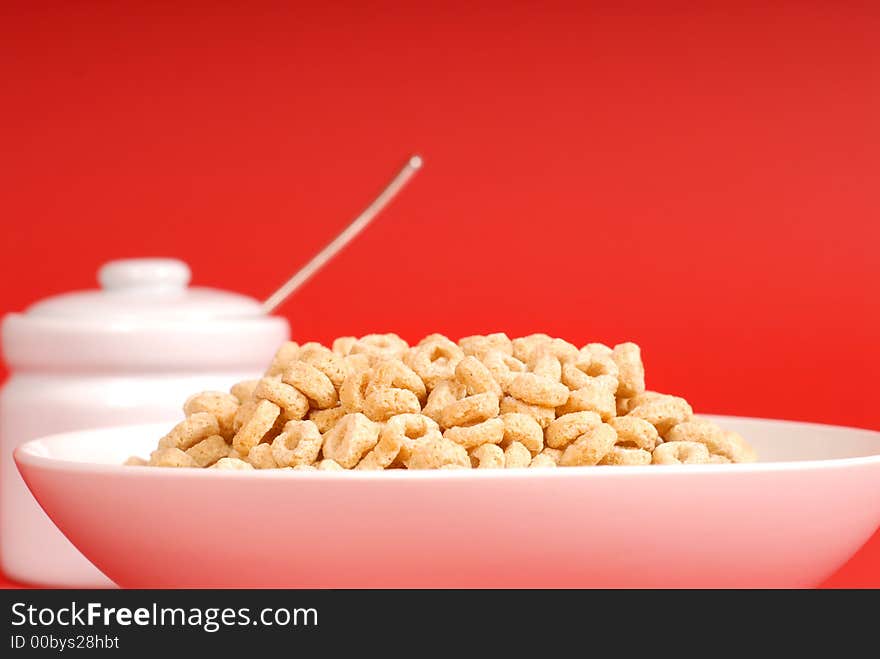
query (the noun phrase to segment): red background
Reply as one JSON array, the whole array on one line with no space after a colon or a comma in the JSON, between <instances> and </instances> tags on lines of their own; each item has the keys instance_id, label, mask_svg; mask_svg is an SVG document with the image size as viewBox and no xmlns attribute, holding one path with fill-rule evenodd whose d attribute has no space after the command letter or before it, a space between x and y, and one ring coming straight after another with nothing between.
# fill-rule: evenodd
<instances>
[{"instance_id":1,"label":"red background","mask_svg":"<svg viewBox=\"0 0 880 659\"><path fill-rule=\"evenodd\" d=\"M384 216L283 308L299 341L394 330L411 340L433 330L454 336L502 329L514 336L540 330L578 342L635 340L643 346L651 388L683 393L701 411L810 420L879 428L874 385L880 372L878 292L880 97L877 4L817 2L713 3L713 10L685 2L607 4L525 2L433 3L106 3L5 4L0 8L3 96L0 118L2 218L0 311L17 310L49 294L92 286L97 265L114 256L170 255L190 262L196 283L264 296L349 221L414 150L425 156L425 169ZM828 583L835 586L880 586L880 535Z\"/></svg>"}]
</instances>

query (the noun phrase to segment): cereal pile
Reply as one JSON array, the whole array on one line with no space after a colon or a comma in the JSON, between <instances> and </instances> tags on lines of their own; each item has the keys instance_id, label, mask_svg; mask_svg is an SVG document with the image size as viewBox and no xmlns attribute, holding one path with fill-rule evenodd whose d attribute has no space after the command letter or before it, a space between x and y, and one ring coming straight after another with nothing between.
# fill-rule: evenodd
<instances>
[{"instance_id":1,"label":"cereal pile","mask_svg":"<svg viewBox=\"0 0 880 659\"><path fill-rule=\"evenodd\" d=\"M640 348L632 342L609 347L595 342L580 348L542 333L513 339L501 333L464 337L457 344L440 334L429 335L412 348L396 334L338 338L331 349L317 343L285 343L277 352L263 378L234 385L229 392L203 392L188 398L183 408L186 418L163 437L148 461L132 457L126 464L243 470L280 468L291 470L511 468L520 467L725 463L755 461L756 455L742 437L695 415L684 398L646 390Z\"/></svg>"}]
</instances>

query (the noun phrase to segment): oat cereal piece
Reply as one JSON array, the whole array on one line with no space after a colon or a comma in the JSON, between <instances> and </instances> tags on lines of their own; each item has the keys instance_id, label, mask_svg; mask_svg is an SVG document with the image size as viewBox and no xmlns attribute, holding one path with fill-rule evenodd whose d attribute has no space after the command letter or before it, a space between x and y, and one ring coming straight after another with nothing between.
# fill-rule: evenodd
<instances>
[{"instance_id":1,"label":"oat cereal piece","mask_svg":"<svg viewBox=\"0 0 880 659\"><path fill-rule=\"evenodd\" d=\"M251 417L259 402L255 399L251 399L241 404L238 409L233 419L233 429L236 434L250 417Z\"/></svg>"},{"instance_id":2,"label":"oat cereal piece","mask_svg":"<svg viewBox=\"0 0 880 659\"><path fill-rule=\"evenodd\" d=\"M373 357L384 359L394 358L401 359L409 348L408 344L400 337L396 334L392 333L386 334L372 334L366 335L357 340L352 346L350 350L350 354L367 354Z\"/></svg>"},{"instance_id":3,"label":"oat cereal piece","mask_svg":"<svg viewBox=\"0 0 880 659\"><path fill-rule=\"evenodd\" d=\"M542 453L533 457L529 465L530 468L553 468L557 467L557 462L553 458Z\"/></svg>"},{"instance_id":4,"label":"oat cereal piece","mask_svg":"<svg viewBox=\"0 0 880 659\"><path fill-rule=\"evenodd\" d=\"M214 415L206 412L198 412L188 416L185 420L174 426L170 432L159 440L159 448L176 448L184 451L200 441L212 435L221 434L218 422Z\"/></svg>"},{"instance_id":5,"label":"oat cereal piece","mask_svg":"<svg viewBox=\"0 0 880 659\"><path fill-rule=\"evenodd\" d=\"M149 461L137 456L130 456L123 464L126 466L145 466L149 465Z\"/></svg>"},{"instance_id":6,"label":"oat cereal piece","mask_svg":"<svg viewBox=\"0 0 880 659\"><path fill-rule=\"evenodd\" d=\"M668 395L653 391L646 391L628 398L618 398L617 406L618 412L617 416L622 416L626 415L636 407L644 403L651 402L665 398Z\"/></svg>"},{"instance_id":7,"label":"oat cereal piece","mask_svg":"<svg viewBox=\"0 0 880 659\"><path fill-rule=\"evenodd\" d=\"M375 447L362 458L355 468L359 470L382 470L387 468L393 464L397 458L403 444L403 439L400 434L393 432L386 432L380 431L379 440Z\"/></svg>"},{"instance_id":8,"label":"oat cereal piece","mask_svg":"<svg viewBox=\"0 0 880 659\"><path fill-rule=\"evenodd\" d=\"M546 377L556 382L561 382L562 364L557 356L553 355L547 348L539 348L532 353L532 357L528 363L529 371L536 375Z\"/></svg>"},{"instance_id":9,"label":"oat cereal piece","mask_svg":"<svg viewBox=\"0 0 880 659\"><path fill-rule=\"evenodd\" d=\"M259 381L257 378L252 380L244 380L233 385L230 389L230 393L238 400L239 404L243 404L254 399L254 392Z\"/></svg>"},{"instance_id":10,"label":"oat cereal piece","mask_svg":"<svg viewBox=\"0 0 880 659\"><path fill-rule=\"evenodd\" d=\"M183 409L185 415L189 416L196 413L206 412L212 414L217 420L220 430L219 434L228 439L234 435L233 422L234 418L240 404L238 398L230 393L211 391L205 391L189 397L184 404Z\"/></svg>"},{"instance_id":11,"label":"oat cereal piece","mask_svg":"<svg viewBox=\"0 0 880 659\"><path fill-rule=\"evenodd\" d=\"M438 382L429 395L425 406L421 413L431 418L436 422L440 422L443 409L452 403L465 397L467 392L464 385L454 380L445 380Z\"/></svg>"},{"instance_id":12,"label":"oat cereal piece","mask_svg":"<svg viewBox=\"0 0 880 659\"><path fill-rule=\"evenodd\" d=\"M294 471L316 471L319 469L313 465L298 465L294 467L286 467L283 469L290 469Z\"/></svg>"},{"instance_id":13,"label":"oat cereal piece","mask_svg":"<svg viewBox=\"0 0 880 659\"><path fill-rule=\"evenodd\" d=\"M212 465L220 459L228 456L229 446L226 442L225 438L219 435L212 435L189 448L185 451L194 461L198 467L204 468Z\"/></svg>"},{"instance_id":14,"label":"oat cereal piece","mask_svg":"<svg viewBox=\"0 0 880 659\"><path fill-rule=\"evenodd\" d=\"M473 356L482 359L490 350L496 350L509 355L513 355L513 349L512 342L506 334L502 333L495 333L487 335L475 335L461 338L458 343L464 354L468 356Z\"/></svg>"},{"instance_id":15,"label":"oat cereal piece","mask_svg":"<svg viewBox=\"0 0 880 659\"><path fill-rule=\"evenodd\" d=\"M674 442L666 442L657 446L654 450L652 456L652 464L704 464L709 462L710 458L709 452L705 445L697 442L679 441Z\"/></svg>"},{"instance_id":16,"label":"oat cereal piece","mask_svg":"<svg viewBox=\"0 0 880 659\"><path fill-rule=\"evenodd\" d=\"M507 393L511 396L530 404L554 408L565 404L568 399L570 392L566 386L547 377L529 373L518 373L511 378L508 384Z\"/></svg>"},{"instance_id":17,"label":"oat cereal piece","mask_svg":"<svg viewBox=\"0 0 880 659\"><path fill-rule=\"evenodd\" d=\"M457 470L466 469L470 468L456 463L448 464L443 465L438 468L440 470Z\"/></svg>"},{"instance_id":18,"label":"oat cereal piece","mask_svg":"<svg viewBox=\"0 0 880 659\"><path fill-rule=\"evenodd\" d=\"M756 456L750 457L749 453L753 453L742 437L736 433L722 430L719 426L709 420L695 417L674 426L665 434L668 442L684 441L697 442L705 445L711 455L719 455L731 462L753 462Z\"/></svg>"},{"instance_id":19,"label":"oat cereal piece","mask_svg":"<svg viewBox=\"0 0 880 659\"><path fill-rule=\"evenodd\" d=\"M273 457L272 446L266 443L262 443L254 446L249 450L246 461L256 469L273 469L283 465L278 465Z\"/></svg>"},{"instance_id":20,"label":"oat cereal piece","mask_svg":"<svg viewBox=\"0 0 880 659\"><path fill-rule=\"evenodd\" d=\"M311 421L289 421L284 426L283 431L271 442L271 453L274 461L279 466L287 466L294 467L298 465L314 463L317 459L324 443L324 439L315 423Z\"/></svg>"},{"instance_id":21,"label":"oat cereal piece","mask_svg":"<svg viewBox=\"0 0 880 659\"><path fill-rule=\"evenodd\" d=\"M585 386L575 391L570 392L568 399L565 404L557 408L557 415L564 415L572 412L585 411L593 411L600 415L604 422L616 416L616 400L613 392L596 382L590 382Z\"/></svg>"},{"instance_id":22,"label":"oat cereal piece","mask_svg":"<svg viewBox=\"0 0 880 659\"><path fill-rule=\"evenodd\" d=\"M342 406L347 413L361 412L364 408L366 393L372 374L370 369L350 371L339 390L339 398Z\"/></svg>"},{"instance_id":23,"label":"oat cereal piece","mask_svg":"<svg viewBox=\"0 0 880 659\"><path fill-rule=\"evenodd\" d=\"M414 441L410 450L410 454L405 464L408 469L432 469L443 468L453 464L463 468L471 468L470 458L465 448L445 438L432 436Z\"/></svg>"},{"instance_id":24,"label":"oat cereal piece","mask_svg":"<svg viewBox=\"0 0 880 659\"><path fill-rule=\"evenodd\" d=\"M563 449L585 433L602 425L602 418L593 411L581 411L563 415L551 422L545 431L545 442L548 447L556 449Z\"/></svg>"},{"instance_id":25,"label":"oat cereal piece","mask_svg":"<svg viewBox=\"0 0 880 659\"><path fill-rule=\"evenodd\" d=\"M723 435L728 447L724 454L734 463L747 463L756 462L758 458L757 454L753 447L738 433L734 431L724 430Z\"/></svg>"},{"instance_id":26,"label":"oat cereal piece","mask_svg":"<svg viewBox=\"0 0 880 659\"><path fill-rule=\"evenodd\" d=\"M546 334L533 334L528 336L518 338L513 340L513 356L527 364L531 359L534 352L542 349L548 351L555 356L563 363L577 358L578 350L575 346L562 339L550 337Z\"/></svg>"},{"instance_id":27,"label":"oat cereal piece","mask_svg":"<svg viewBox=\"0 0 880 659\"><path fill-rule=\"evenodd\" d=\"M650 465L652 461L652 452L637 448L630 448L617 445L612 447L610 451L600 460L599 465L608 465L631 466Z\"/></svg>"},{"instance_id":28,"label":"oat cereal piece","mask_svg":"<svg viewBox=\"0 0 880 659\"><path fill-rule=\"evenodd\" d=\"M611 418L607 423L613 427L618 435L618 446L629 448L638 448L651 452L657 444L662 442L655 427L643 419L628 416Z\"/></svg>"},{"instance_id":29,"label":"oat cereal piece","mask_svg":"<svg viewBox=\"0 0 880 659\"><path fill-rule=\"evenodd\" d=\"M226 457L240 460L244 460L246 456L242 456L235 448L229 447L228 453Z\"/></svg>"},{"instance_id":30,"label":"oat cereal piece","mask_svg":"<svg viewBox=\"0 0 880 659\"><path fill-rule=\"evenodd\" d=\"M464 358L464 354L457 345L444 336L435 334L424 339L411 351L406 356L405 363L416 372L423 381L428 391L432 390L440 381L451 379L454 375L456 366Z\"/></svg>"},{"instance_id":31,"label":"oat cereal piece","mask_svg":"<svg viewBox=\"0 0 880 659\"><path fill-rule=\"evenodd\" d=\"M291 341L287 341L277 350L269 367L264 374L266 376L278 376L283 374L296 359L299 351L299 345L295 342Z\"/></svg>"},{"instance_id":32,"label":"oat cereal piece","mask_svg":"<svg viewBox=\"0 0 880 659\"><path fill-rule=\"evenodd\" d=\"M371 388L393 387L408 390L414 393L422 405L426 401L427 395L426 387L420 377L400 359L390 359L378 364L374 370L366 393L369 394Z\"/></svg>"},{"instance_id":33,"label":"oat cereal piece","mask_svg":"<svg viewBox=\"0 0 880 659\"><path fill-rule=\"evenodd\" d=\"M196 467L197 465L194 459L181 449L172 447L159 448L151 453L149 461L149 466L182 468L183 467Z\"/></svg>"},{"instance_id":34,"label":"oat cereal piece","mask_svg":"<svg viewBox=\"0 0 880 659\"><path fill-rule=\"evenodd\" d=\"M710 454L708 464L732 464L733 462L725 456L721 455L714 454Z\"/></svg>"},{"instance_id":35,"label":"oat cereal piece","mask_svg":"<svg viewBox=\"0 0 880 659\"><path fill-rule=\"evenodd\" d=\"M589 368L589 362L568 362L562 366L561 380L569 389L573 391L592 385L610 390L612 394L616 394L619 384L617 376L608 374L592 375L587 374L584 368Z\"/></svg>"},{"instance_id":36,"label":"oat cereal piece","mask_svg":"<svg viewBox=\"0 0 880 659\"><path fill-rule=\"evenodd\" d=\"M514 413L521 413L532 417L540 425L542 429L547 427L556 417L556 412L555 408L529 404L510 396L505 396L501 401L499 409L501 414Z\"/></svg>"},{"instance_id":37,"label":"oat cereal piece","mask_svg":"<svg viewBox=\"0 0 880 659\"><path fill-rule=\"evenodd\" d=\"M280 408L275 404L267 400L260 400L254 407L252 412L239 429L233 438L232 443L233 448L243 455L247 455L252 447L260 443L273 427L281 412Z\"/></svg>"},{"instance_id":38,"label":"oat cereal piece","mask_svg":"<svg viewBox=\"0 0 880 659\"><path fill-rule=\"evenodd\" d=\"M348 372L348 367L344 358L336 354L328 348L316 343L309 343L302 346L299 351L298 360L306 363L314 367L326 375L336 389L341 386Z\"/></svg>"},{"instance_id":39,"label":"oat cereal piece","mask_svg":"<svg viewBox=\"0 0 880 659\"><path fill-rule=\"evenodd\" d=\"M443 434L444 438L452 441L468 449L487 443L498 444L503 440L504 424L502 420L496 417L471 426L460 426L448 428Z\"/></svg>"},{"instance_id":40,"label":"oat cereal piece","mask_svg":"<svg viewBox=\"0 0 880 659\"><path fill-rule=\"evenodd\" d=\"M375 359L368 354L364 353L360 353L356 354L350 354L343 358L348 373L360 372L372 368L374 361L381 361L379 358Z\"/></svg>"},{"instance_id":41,"label":"oat cereal piece","mask_svg":"<svg viewBox=\"0 0 880 659\"><path fill-rule=\"evenodd\" d=\"M282 377L283 382L295 387L309 399L316 408L324 409L335 406L338 401L337 392L331 380L322 372L312 365L298 361L291 364Z\"/></svg>"},{"instance_id":42,"label":"oat cereal piece","mask_svg":"<svg viewBox=\"0 0 880 659\"><path fill-rule=\"evenodd\" d=\"M618 376L619 384L617 392L621 397L630 397L645 391L645 372L642 360L640 347L632 341L615 345L612 354L612 358L618 368Z\"/></svg>"},{"instance_id":43,"label":"oat cereal piece","mask_svg":"<svg viewBox=\"0 0 880 659\"><path fill-rule=\"evenodd\" d=\"M617 440L617 433L610 425L602 424L591 428L581 435L573 442L566 447L559 462L559 466L590 466L598 464L613 448Z\"/></svg>"},{"instance_id":44,"label":"oat cereal piece","mask_svg":"<svg viewBox=\"0 0 880 659\"><path fill-rule=\"evenodd\" d=\"M539 423L531 415L513 412L502 414L500 418L504 425L502 446L506 447L513 443L518 443L526 447L532 455L539 454L544 447L544 433Z\"/></svg>"},{"instance_id":45,"label":"oat cereal piece","mask_svg":"<svg viewBox=\"0 0 880 659\"><path fill-rule=\"evenodd\" d=\"M359 462L366 453L374 448L378 441L381 426L370 419L362 413L351 413L345 415L339 422L324 435L323 457L336 461L342 468L351 469Z\"/></svg>"},{"instance_id":46,"label":"oat cereal piece","mask_svg":"<svg viewBox=\"0 0 880 659\"><path fill-rule=\"evenodd\" d=\"M314 422L318 429L322 434L326 432L336 424L348 411L341 405L321 410L312 410L308 415L308 420Z\"/></svg>"},{"instance_id":47,"label":"oat cereal piece","mask_svg":"<svg viewBox=\"0 0 880 659\"><path fill-rule=\"evenodd\" d=\"M440 416L440 427L447 428L476 424L498 416L499 412L499 398L493 393L482 393L472 395L451 403L442 409Z\"/></svg>"},{"instance_id":48,"label":"oat cereal piece","mask_svg":"<svg viewBox=\"0 0 880 659\"><path fill-rule=\"evenodd\" d=\"M563 450L546 447L539 454L552 459L557 466L562 458Z\"/></svg>"},{"instance_id":49,"label":"oat cereal piece","mask_svg":"<svg viewBox=\"0 0 880 659\"><path fill-rule=\"evenodd\" d=\"M482 444L472 449L469 453L472 468L478 468L482 469L489 468L504 468L505 464L505 458L504 451L496 444Z\"/></svg>"},{"instance_id":50,"label":"oat cereal piece","mask_svg":"<svg viewBox=\"0 0 880 659\"><path fill-rule=\"evenodd\" d=\"M382 422L395 415L407 413L419 413L421 409L418 399L411 390L391 387L383 387L372 390L365 399L363 413L373 421Z\"/></svg>"},{"instance_id":51,"label":"oat cereal piece","mask_svg":"<svg viewBox=\"0 0 880 659\"><path fill-rule=\"evenodd\" d=\"M352 348L357 341L357 338L353 336L343 336L335 339L332 344L332 351L336 354L342 357L348 356L351 352Z\"/></svg>"},{"instance_id":52,"label":"oat cereal piece","mask_svg":"<svg viewBox=\"0 0 880 659\"><path fill-rule=\"evenodd\" d=\"M674 426L690 419L693 415L692 409L685 399L674 396L663 396L663 397L639 404L626 415L644 419L654 425L660 435L664 436Z\"/></svg>"},{"instance_id":53,"label":"oat cereal piece","mask_svg":"<svg viewBox=\"0 0 880 659\"><path fill-rule=\"evenodd\" d=\"M333 460L329 459L325 459L318 463L317 468L320 471L344 471L346 470Z\"/></svg>"},{"instance_id":54,"label":"oat cereal piece","mask_svg":"<svg viewBox=\"0 0 880 659\"><path fill-rule=\"evenodd\" d=\"M619 369L613 358L613 350L603 344L593 343L586 346L580 350L578 356L574 361L583 372L594 377L602 375L608 375L619 378Z\"/></svg>"},{"instance_id":55,"label":"oat cereal piece","mask_svg":"<svg viewBox=\"0 0 880 659\"><path fill-rule=\"evenodd\" d=\"M228 457L219 460L209 468L224 470L252 470L255 468L250 464L240 459Z\"/></svg>"},{"instance_id":56,"label":"oat cereal piece","mask_svg":"<svg viewBox=\"0 0 880 659\"><path fill-rule=\"evenodd\" d=\"M496 350L490 350L481 360L490 372L504 392L509 382L516 373L526 372L527 368L526 364L511 356Z\"/></svg>"},{"instance_id":57,"label":"oat cereal piece","mask_svg":"<svg viewBox=\"0 0 880 659\"><path fill-rule=\"evenodd\" d=\"M267 400L279 406L287 419L302 419L310 409L309 401L306 396L293 386L285 383L278 377L264 377L259 381L254 393L255 400Z\"/></svg>"},{"instance_id":58,"label":"oat cereal piece","mask_svg":"<svg viewBox=\"0 0 880 659\"><path fill-rule=\"evenodd\" d=\"M526 446L519 442L513 441L504 448L504 468L524 468L530 466L532 459L532 454Z\"/></svg>"},{"instance_id":59,"label":"oat cereal piece","mask_svg":"<svg viewBox=\"0 0 880 659\"><path fill-rule=\"evenodd\" d=\"M390 436L387 442L399 445L398 455L395 463L405 463L409 458L411 448L414 442L421 439L438 439L442 437L438 424L432 419L422 414L402 414L390 418L383 426L380 432L380 443L384 440L386 435Z\"/></svg>"},{"instance_id":60,"label":"oat cereal piece","mask_svg":"<svg viewBox=\"0 0 880 659\"><path fill-rule=\"evenodd\" d=\"M455 376L458 382L465 386L468 395L472 395L484 393L490 393L500 398L502 394L502 388L495 379L491 372L480 360L473 356L467 356L458 363L455 370Z\"/></svg>"}]
</instances>

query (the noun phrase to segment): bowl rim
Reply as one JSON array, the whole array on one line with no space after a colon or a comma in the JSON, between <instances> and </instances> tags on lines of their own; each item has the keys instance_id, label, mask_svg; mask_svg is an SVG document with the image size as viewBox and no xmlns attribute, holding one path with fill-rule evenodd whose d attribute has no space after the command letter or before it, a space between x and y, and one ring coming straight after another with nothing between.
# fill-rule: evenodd
<instances>
[{"instance_id":1,"label":"bowl rim","mask_svg":"<svg viewBox=\"0 0 880 659\"><path fill-rule=\"evenodd\" d=\"M667 474L722 474L765 473L832 469L863 466L880 466L880 431L864 428L792 420L710 414L700 414L708 417L784 425L792 424L817 428L827 428L865 433L877 441L877 452L870 455L840 458L793 460L729 464L664 465L657 469L645 469L646 465L615 466L611 469L598 469L588 466L542 469L522 468L500 469L422 470L395 470L293 471L277 469L253 470L235 470L167 468L79 461L39 455L35 448L46 441L57 441L68 436L95 433L109 436L116 433L143 431L149 428L167 428L167 424L145 424L113 426L56 433L29 440L14 449L13 458L20 472L23 467L66 473L70 472L150 478L216 478L253 480L302 478L311 479L342 479L359 481L477 479L520 478L527 473L531 479L538 476L557 478L583 477L588 474L590 478L627 477L637 473L642 478L663 476Z\"/></svg>"}]
</instances>

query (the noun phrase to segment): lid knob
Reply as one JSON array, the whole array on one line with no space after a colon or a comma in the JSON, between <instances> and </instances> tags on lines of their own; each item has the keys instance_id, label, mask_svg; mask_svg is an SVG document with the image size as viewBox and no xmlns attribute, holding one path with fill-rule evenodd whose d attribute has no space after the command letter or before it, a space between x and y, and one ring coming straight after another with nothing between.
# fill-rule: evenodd
<instances>
[{"instance_id":1,"label":"lid knob","mask_svg":"<svg viewBox=\"0 0 880 659\"><path fill-rule=\"evenodd\" d=\"M144 291L179 291L186 288L191 278L191 273L187 264L177 259L161 258L145 258L143 259L128 259L111 261L103 265L98 272L98 280L102 288L109 291L135 290Z\"/></svg>"}]
</instances>

